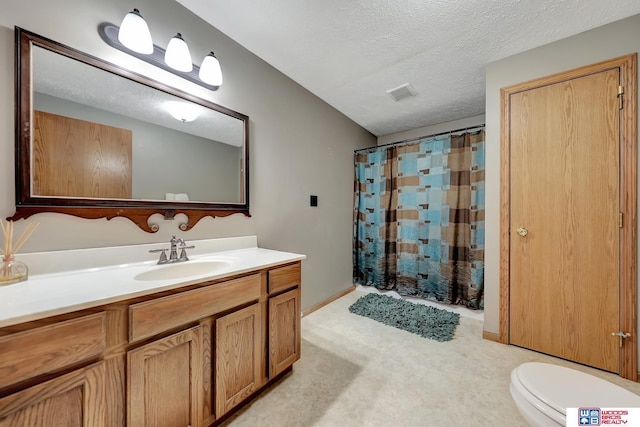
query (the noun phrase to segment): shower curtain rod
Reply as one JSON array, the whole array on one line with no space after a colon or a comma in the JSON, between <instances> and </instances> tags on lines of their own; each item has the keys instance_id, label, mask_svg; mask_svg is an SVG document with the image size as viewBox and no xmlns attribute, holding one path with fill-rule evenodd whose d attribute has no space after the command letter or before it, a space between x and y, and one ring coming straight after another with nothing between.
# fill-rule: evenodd
<instances>
[{"instance_id":1,"label":"shower curtain rod","mask_svg":"<svg viewBox=\"0 0 640 427\"><path fill-rule=\"evenodd\" d=\"M403 144L408 143L422 139L434 137L442 135L452 134L458 132L465 132L470 130L484 128L485 124L484 123L475 126L471 126L432 134L418 137L415 137L396 142L379 145L371 147L363 148L354 150L354 154L355 153L368 150L375 149L382 147L399 145Z\"/></svg>"}]
</instances>

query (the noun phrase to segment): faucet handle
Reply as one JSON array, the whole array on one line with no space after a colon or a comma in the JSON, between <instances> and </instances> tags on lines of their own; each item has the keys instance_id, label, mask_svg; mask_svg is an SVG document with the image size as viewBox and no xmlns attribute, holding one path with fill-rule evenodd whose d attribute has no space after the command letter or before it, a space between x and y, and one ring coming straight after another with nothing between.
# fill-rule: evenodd
<instances>
[{"instance_id":1,"label":"faucet handle","mask_svg":"<svg viewBox=\"0 0 640 427\"><path fill-rule=\"evenodd\" d=\"M167 257L166 252L169 249L163 248L159 249L153 249L148 251L151 253L161 252L159 260L157 264L163 264L167 263Z\"/></svg>"},{"instance_id":2,"label":"faucet handle","mask_svg":"<svg viewBox=\"0 0 640 427\"><path fill-rule=\"evenodd\" d=\"M189 245L191 246L180 246L181 251L179 259L179 261L188 261L189 259L186 253L186 249L191 249L196 247L193 245Z\"/></svg>"}]
</instances>

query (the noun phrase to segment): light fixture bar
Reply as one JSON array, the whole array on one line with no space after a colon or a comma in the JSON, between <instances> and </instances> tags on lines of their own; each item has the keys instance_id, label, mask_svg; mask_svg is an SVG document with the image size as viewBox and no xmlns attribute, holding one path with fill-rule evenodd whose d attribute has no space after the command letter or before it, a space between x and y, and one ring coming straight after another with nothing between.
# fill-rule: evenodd
<instances>
[{"instance_id":1,"label":"light fixture bar","mask_svg":"<svg viewBox=\"0 0 640 427\"><path fill-rule=\"evenodd\" d=\"M199 73L200 67L193 65L193 69L189 72L182 72L174 69L167 65L164 60L165 56L165 50L154 44L152 54L142 54L132 50L123 45L118 39L119 26L108 23L101 23L98 28L98 32L105 43L123 52L163 69L176 75L213 91L218 90L220 86L211 85L203 81L199 78Z\"/></svg>"}]
</instances>

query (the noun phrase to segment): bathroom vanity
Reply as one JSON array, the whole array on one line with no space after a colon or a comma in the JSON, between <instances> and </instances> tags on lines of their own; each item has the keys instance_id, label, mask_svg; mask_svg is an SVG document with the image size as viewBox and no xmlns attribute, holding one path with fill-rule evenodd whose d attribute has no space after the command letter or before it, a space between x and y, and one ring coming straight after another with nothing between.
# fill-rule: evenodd
<instances>
[{"instance_id":1,"label":"bathroom vanity","mask_svg":"<svg viewBox=\"0 0 640 427\"><path fill-rule=\"evenodd\" d=\"M150 260L140 262L34 275L26 282L0 288L0 425L129 426L207 426L217 423L261 390L291 370L294 362L300 358L300 304L302 255L249 247L237 249L195 254L185 263L161 266ZM120 252L145 253L159 245L130 246ZM62 253L50 253L50 265L64 265ZM33 256L30 261L37 269L42 261ZM208 243L200 240L194 244L206 248ZM97 254L86 255L87 261Z\"/></svg>"}]
</instances>

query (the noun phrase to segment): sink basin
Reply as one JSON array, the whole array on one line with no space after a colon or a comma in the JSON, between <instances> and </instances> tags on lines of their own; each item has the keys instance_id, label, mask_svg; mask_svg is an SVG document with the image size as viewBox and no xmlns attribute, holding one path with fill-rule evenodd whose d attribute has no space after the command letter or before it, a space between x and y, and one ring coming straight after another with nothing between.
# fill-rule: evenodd
<instances>
[{"instance_id":1,"label":"sink basin","mask_svg":"<svg viewBox=\"0 0 640 427\"><path fill-rule=\"evenodd\" d=\"M158 266L150 270L137 274L133 279L140 281L149 281L173 279L179 279L185 277L207 275L214 274L230 266L232 262L217 260L209 261L188 261L181 263Z\"/></svg>"}]
</instances>

